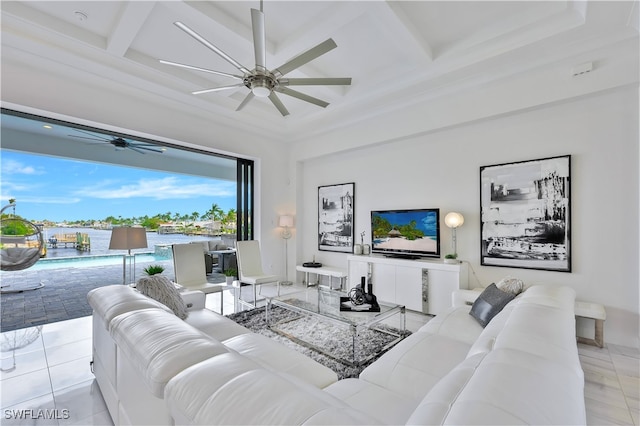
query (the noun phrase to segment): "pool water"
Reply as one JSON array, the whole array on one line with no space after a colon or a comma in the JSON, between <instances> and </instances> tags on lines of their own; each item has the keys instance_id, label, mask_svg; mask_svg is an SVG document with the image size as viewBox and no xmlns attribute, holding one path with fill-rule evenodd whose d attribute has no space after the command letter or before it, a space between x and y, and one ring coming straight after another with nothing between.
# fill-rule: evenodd
<instances>
[{"instance_id":1,"label":"pool water","mask_svg":"<svg viewBox=\"0 0 640 426\"><path fill-rule=\"evenodd\" d=\"M101 266L123 265L123 255L98 255L96 256L66 257L54 258L47 258L41 259L28 270L43 270L67 268L83 268ZM146 263L167 261L171 258L164 256L160 256L153 253L136 253L131 256L135 258L135 263Z\"/></svg>"}]
</instances>

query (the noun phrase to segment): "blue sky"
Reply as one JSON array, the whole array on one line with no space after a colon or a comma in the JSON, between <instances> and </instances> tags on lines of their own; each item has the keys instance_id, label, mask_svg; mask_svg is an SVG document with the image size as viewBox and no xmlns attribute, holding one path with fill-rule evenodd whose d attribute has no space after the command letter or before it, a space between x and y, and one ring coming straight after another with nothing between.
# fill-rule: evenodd
<instances>
[{"instance_id":1,"label":"blue sky","mask_svg":"<svg viewBox=\"0 0 640 426\"><path fill-rule=\"evenodd\" d=\"M181 175L153 171L13 152L1 150L1 160L0 203L3 208L11 197L17 200L16 214L33 221L49 220L57 222L94 219L99 220L110 216L127 218L168 212L181 214L204 213L215 203L225 211L236 207L236 183L193 176Z\"/></svg>"}]
</instances>

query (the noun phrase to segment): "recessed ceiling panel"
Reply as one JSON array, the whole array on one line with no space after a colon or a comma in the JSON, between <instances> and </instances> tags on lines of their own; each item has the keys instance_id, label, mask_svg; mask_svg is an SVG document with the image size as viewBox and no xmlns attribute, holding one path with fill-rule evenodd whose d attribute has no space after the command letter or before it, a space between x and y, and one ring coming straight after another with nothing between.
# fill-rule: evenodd
<instances>
[{"instance_id":1,"label":"recessed ceiling panel","mask_svg":"<svg viewBox=\"0 0 640 426\"><path fill-rule=\"evenodd\" d=\"M481 1L426 1L422 2L391 2L391 7L411 24L431 47L436 57L441 55L461 45L472 45L489 42L493 39L524 27L534 22L565 10L567 6L566 2L560 1L497 1L493 2Z\"/></svg>"},{"instance_id":2,"label":"recessed ceiling panel","mask_svg":"<svg viewBox=\"0 0 640 426\"><path fill-rule=\"evenodd\" d=\"M125 5L124 1L29 1L23 3L27 6L66 23L106 38L112 30Z\"/></svg>"}]
</instances>

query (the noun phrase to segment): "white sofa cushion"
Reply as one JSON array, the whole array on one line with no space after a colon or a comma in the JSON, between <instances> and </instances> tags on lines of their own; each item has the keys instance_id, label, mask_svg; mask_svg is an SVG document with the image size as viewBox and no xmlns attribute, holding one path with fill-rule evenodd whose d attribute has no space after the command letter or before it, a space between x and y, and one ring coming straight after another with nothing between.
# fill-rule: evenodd
<instances>
[{"instance_id":1,"label":"white sofa cushion","mask_svg":"<svg viewBox=\"0 0 640 426\"><path fill-rule=\"evenodd\" d=\"M396 425L401 424L405 424L409 417L415 409L418 401L388 390L379 386L363 380L353 379L343 379L324 390L340 400L345 402L350 406L368 414L382 424ZM341 421L336 424L344 424Z\"/></svg>"},{"instance_id":2,"label":"white sofa cushion","mask_svg":"<svg viewBox=\"0 0 640 426\"><path fill-rule=\"evenodd\" d=\"M93 309L103 320L105 327L109 327L112 319L121 314L135 310L151 308L159 308L168 312L171 312L169 308L160 303L141 294L128 286L120 285L113 285L96 288L90 291L87 296L88 302Z\"/></svg>"},{"instance_id":3,"label":"white sofa cushion","mask_svg":"<svg viewBox=\"0 0 640 426\"><path fill-rule=\"evenodd\" d=\"M163 397L165 384L175 375L186 368L203 360L227 352L225 347L184 322L171 313L157 309L147 309L125 313L116 317L111 322L110 333L120 350L128 359L132 365L140 374L151 393L159 398Z\"/></svg>"},{"instance_id":4,"label":"white sofa cushion","mask_svg":"<svg viewBox=\"0 0 640 426\"><path fill-rule=\"evenodd\" d=\"M252 331L225 317L207 309L198 309L189 311L189 315L185 320L186 323L201 331L215 340L222 342L230 338L243 334L249 333Z\"/></svg>"},{"instance_id":5,"label":"white sofa cushion","mask_svg":"<svg viewBox=\"0 0 640 426\"><path fill-rule=\"evenodd\" d=\"M473 375L481 362L487 353L482 353L466 359L455 367L452 371L436 384L422 400L412 414L406 423L411 425L415 424L424 425L432 425L443 424L457 397Z\"/></svg>"},{"instance_id":6,"label":"white sofa cushion","mask_svg":"<svg viewBox=\"0 0 640 426\"><path fill-rule=\"evenodd\" d=\"M470 305L461 305L456 307L450 308L446 311L436 316L419 329L418 332L424 332L443 335L449 338L461 341L471 345L476 341L478 337L483 331L482 326L469 315Z\"/></svg>"},{"instance_id":7,"label":"white sofa cushion","mask_svg":"<svg viewBox=\"0 0 640 426\"><path fill-rule=\"evenodd\" d=\"M521 296L520 304L533 304L557 307L567 311L573 312L574 309L576 293L572 288L564 286L538 285L528 288Z\"/></svg>"},{"instance_id":8,"label":"white sofa cushion","mask_svg":"<svg viewBox=\"0 0 640 426\"><path fill-rule=\"evenodd\" d=\"M451 408L442 424L470 425L557 424L567 425L586 424L586 417L584 405L584 381L571 369L567 369L565 365L523 351L508 349L495 349L486 355L468 382L452 402Z\"/></svg>"},{"instance_id":9,"label":"white sofa cushion","mask_svg":"<svg viewBox=\"0 0 640 426\"><path fill-rule=\"evenodd\" d=\"M484 328L471 347L467 355L468 358L479 353L485 353L493 350L496 340L507 322L517 302L516 301L512 301L498 314L492 319L488 325Z\"/></svg>"},{"instance_id":10,"label":"white sofa cushion","mask_svg":"<svg viewBox=\"0 0 640 426\"><path fill-rule=\"evenodd\" d=\"M417 332L406 338L368 367L360 374L359 378L415 400L417 402L444 376L466 357L470 344L444 335L421 332Z\"/></svg>"},{"instance_id":11,"label":"white sofa cushion","mask_svg":"<svg viewBox=\"0 0 640 426\"><path fill-rule=\"evenodd\" d=\"M345 422L361 419L361 424L376 424L375 420L363 413L358 412L330 394L297 379L285 373L277 373L263 368L253 361L237 353L228 353L206 360L183 371L172 379L166 387L165 399L172 415L178 424L218 425L321 424L327 424L329 419L341 419L335 414L339 412Z\"/></svg>"},{"instance_id":12,"label":"white sofa cushion","mask_svg":"<svg viewBox=\"0 0 640 426\"><path fill-rule=\"evenodd\" d=\"M548 306L521 304L512 312L507 323L496 339L493 349L512 349L526 352L548 360L561 363L580 374L582 373L575 340L575 318L572 313Z\"/></svg>"},{"instance_id":13,"label":"white sofa cushion","mask_svg":"<svg viewBox=\"0 0 640 426\"><path fill-rule=\"evenodd\" d=\"M325 388L338 380L337 374L332 370L318 363L299 352L265 336L253 333L248 333L235 336L222 342L227 348L232 349L255 362L264 368L277 372L287 373L319 388Z\"/></svg>"}]
</instances>

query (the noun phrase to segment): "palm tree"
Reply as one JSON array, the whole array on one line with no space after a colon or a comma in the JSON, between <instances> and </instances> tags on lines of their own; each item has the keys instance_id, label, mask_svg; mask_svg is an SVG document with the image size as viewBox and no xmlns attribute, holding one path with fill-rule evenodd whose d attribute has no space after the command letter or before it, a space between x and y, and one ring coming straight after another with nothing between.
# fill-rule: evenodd
<instances>
[{"instance_id":1,"label":"palm tree","mask_svg":"<svg viewBox=\"0 0 640 426\"><path fill-rule=\"evenodd\" d=\"M206 212L205 215L211 217L211 220L221 220L224 214L224 211L215 203L213 203L211 209Z\"/></svg>"},{"instance_id":2,"label":"palm tree","mask_svg":"<svg viewBox=\"0 0 640 426\"><path fill-rule=\"evenodd\" d=\"M223 228L227 229L231 226L229 225L235 224L237 220L237 216L236 211L235 209L230 209L227 213L222 220Z\"/></svg>"}]
</instances>

